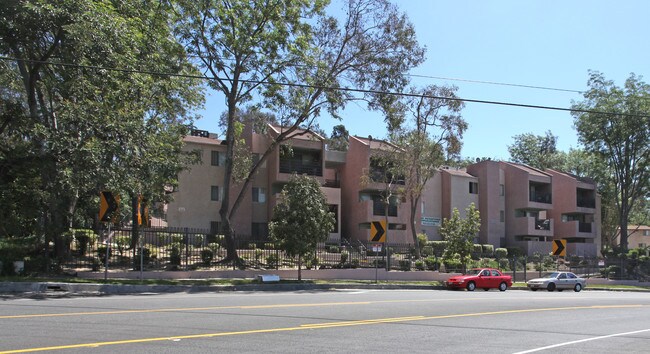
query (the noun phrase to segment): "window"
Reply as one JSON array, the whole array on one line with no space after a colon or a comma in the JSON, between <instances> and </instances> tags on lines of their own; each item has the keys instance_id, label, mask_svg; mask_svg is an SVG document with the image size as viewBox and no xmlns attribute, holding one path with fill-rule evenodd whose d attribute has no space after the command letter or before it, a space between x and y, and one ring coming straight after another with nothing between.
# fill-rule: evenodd
<instances>
[{"instance_id":1,"label":"window","mask_svg":"<svg viewBox=\"0 0 650 354\"><path fill-rule=\"evenodd\" d=\"M256 187L252 187L252 196L253 202L258 203L265 203L266 201L265 192L265 188Z\"/></svg>"},{"instance_id":2,"label":"window","mask_svg":"<svg viewBox=\"0 0 650 354\"><path fill-rule=\"evenodd\" d=\"M472 194L478 194L478 182L469 182L469 193Z\"/></svg>"},{"instance_id":3,"label":"window","mask_svg":"<svg viewBox=\"0 0 650 354\"><path fill-rule=\"evenodd\" d=\"M643 232L643 236L650 236L650 230L644 230Z\"/></svg>"},{"instance_id":4,"label":"window","mask_svg":"<svg viewBox=\"0 0 650 354\"><path fill-rule=\"evenodd\" d=\"M211 221L210 224L210 233L215 235L221 233L221 223L217 221Z\"/></svg>"},{"instance_id":5,"label":"window","mask_svg":"<svg viewBox=\"0 0 650 354\"><path fill-rule=\"evenodd\" d=\"M219 151L216 151L212 150L211 153L211 165L214 166L220 166L220 155L221 155Z\"/></svg>"},{"instance_id":6,"label":"window","mask_svg":"<svg viewBox=\"0 0 650 354\"><path fill-rule=\"evenodd\" d=\"M505 194L505 186L502 184L500 184L500 196L504 196Z\"/></svg>"},{"instance_id":7,"label":"window","mask_svg":"<svg viewBox=\"0 0 650 354\"><path fill-rule=\"evenodd\" d=\"M505 222L505 213L502 209L500 212L500 222Z\"/></svg>"},{"instance_id":8,"label":"window","mask_svg":"<svg viewBox=\"0 0 650 354\"><path fill-rule=\"evenodd\" d=\"M219 191L219 187L217 186L211 186L211 201L219 201L220 199Z\"/></svg>"}]
</instances>

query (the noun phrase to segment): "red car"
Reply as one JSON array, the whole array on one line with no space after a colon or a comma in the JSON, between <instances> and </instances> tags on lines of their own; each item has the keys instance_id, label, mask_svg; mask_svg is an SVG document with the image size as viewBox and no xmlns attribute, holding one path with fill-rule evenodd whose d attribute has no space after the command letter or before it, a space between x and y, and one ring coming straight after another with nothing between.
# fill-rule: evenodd
<instances>
[{"instance_id":1,"label":"red car","mask_svg":"<svg viewBox=\"0 0 650 354\"><path fill-rule=\"evenodd\" d=\"M486 292L491 288L496 288L504 292L507 288L512 286L512 277L508 275L505 275L496 269L488 268L478 268L470 270L467 274L451 277L446 281L444 283L447 288L454 289L466 288L469 291L473 291L477 288L483 288Z\"/></svg>"}]
</instances>

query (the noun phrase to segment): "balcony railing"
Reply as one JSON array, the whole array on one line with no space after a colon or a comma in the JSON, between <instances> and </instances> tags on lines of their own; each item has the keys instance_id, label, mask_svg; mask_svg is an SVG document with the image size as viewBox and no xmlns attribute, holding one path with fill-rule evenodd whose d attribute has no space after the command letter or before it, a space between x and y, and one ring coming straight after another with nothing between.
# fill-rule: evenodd
<instances>
[{"instance_id":1,"label":"balcony railing","mask_svg":"<svg viewBox=\"0 0 650 354\"><path fill-rule=\"evenodd\" d=\"M324 187L335 188L340 188L340 181L338 180L326 179L325 182Z\"/></svg>"},{"instance_id":2,"label":"balcony railing","mask_svg":"<svg viewBox=\"0 0 650 354\"><path fill-rule=\"evenodd\" d=\"M577 207L588 208L595 208L595 204L596 204L595 200L590 198L578 198L577 201Z\"/></svg>"},{"instance_id":3,"label":"balcony railing","mask_svg":"<svg viewBox=\"0 0 650 354\"><path fill-rule=\"evenodd\" d=\"M322 176L322 163L318 161L310 163L306 163L302 161L294 160L280 159L280 173L290 173L305 174L313 176Z\"/></svg>"},{"instance_id":4,"label":"balcony railing","mask_svg":"<svg viewBox=\"0 0 650 354\"><path fill-rule=\"evenodd\" d=\"M536 194L531 194L530 197L529 201L532 202L536 202L540 203L551 204L552 202L552 195L550 194L534 193Z\"/></svg>"}]
</instances>

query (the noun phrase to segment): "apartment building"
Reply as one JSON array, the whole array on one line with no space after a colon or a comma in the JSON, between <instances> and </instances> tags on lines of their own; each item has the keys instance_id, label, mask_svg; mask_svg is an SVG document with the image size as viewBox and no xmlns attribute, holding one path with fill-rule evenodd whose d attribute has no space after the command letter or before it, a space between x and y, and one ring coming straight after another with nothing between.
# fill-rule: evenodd
<instances>
[{"instance_id":1,"label":"apartment building","mask_svg":"<svg viewBox=\"0 0 650 354\"><path fill-rule=\"evenodd\" d=\"M481 214L481 229L474 242L499 247L518 247L528 254L538 253L549 254L554 239L567 240L567 255L596 256L600 249L600 201L594 181L551 170L543 171L519 164L495 161L481 161L462 169L444 167L428 181L415 212L415 232L426 234L429 240L442 240L439 230L443 220L450 217L455 207L463 217L467 207L473 202ZM397 148L384 140L350 136L348 152L327 151L323 137L310 132L296 131L284 145L271 151L265 163L255 176L252 186L246 193L233 224L238 235L243 239L265 240L268 236L268 225L278 195L293 173L306 174L318 180L337 221L328 241L337 242L342 240L366 242L371 240L371 223L383 222L387 225L386 236L388 243L413 243L410 219L410 203L397 193L405 181L393 177L391 185L376 177L382 172L375 162L379 152ZM185 138L185 149L202 151L202 163L179 175L179 187L167 209L168 226L209 228L216 232L220 229L219 209L222 197L224 144L206 132ZM247 127L245 138L256 161L269 148L272 137L282 134L282 128L268 125L266 134L255 133ZM233 185L233 191L238 192L242 186ZM387 205L386 194L391 194Z\"/></svg>"},{"instance_id":2,"label":"apartment building","mask_svg":"<svg viewBox=\"0 0 650 354\"><path fill-rule=\"evenodd\" d=\"M650 226L638 225L628 225L628 249L639 248L645 248L650 247Z\"/></svg>"}]
</instances>

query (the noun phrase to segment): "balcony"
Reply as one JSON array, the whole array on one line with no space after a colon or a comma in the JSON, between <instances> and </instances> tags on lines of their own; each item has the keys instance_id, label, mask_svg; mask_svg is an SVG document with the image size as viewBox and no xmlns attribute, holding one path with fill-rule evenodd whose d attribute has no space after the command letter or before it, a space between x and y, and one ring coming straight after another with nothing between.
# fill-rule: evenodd
<instances>
[{"instance_id":1,"label":"balcony","mask_svg":"<svg viewBox=\"0 0 650 354\"><path fill-rule=\"evenodd\" d=\"M319 161L309 163L301 160L280 159L279 165L279 169L280 173L289 173L306 174L311 176L315 176L322 177L323 173L322 163Z\"/></svg>"},{"instance_id":2,"label":"balcony","mask_svg":"<svg viewBox=\"0 0 650 354\"><path fill-rule=\"evenodd\" d=\"M592 231L592 223L579 222L578 225L578 232L583 233L591 233Z\"/></svg>"},{"instance_id":3,"label":"balcony","mask_svg":"<svg viewBox=\"0 0 650 354\"><path fill-rule=\"evenodd\" d=\"M549 193L531 193L530 196L529 200L530 202L534 202L548 204L552 204L552 195Z\"/></svg>"},{"instance_id":4,"label":"balcony","mask_svg":"<svg viewBox=\"0 0 650 354\"><path fill-rule=\"evenodd\" d=\"M597 206L596 205L595 199L591 198L582 198L578 197L577 200L577 207L584 208L589 208L593 209Z\"/></svg>"},{"instance_id":5,"label":"balcony","mask_svg":"<svg viewBox=\"0 0 650 354\"><path fill-rule=\"evenodd\" d=\"M553 230L552 219L537 219L534 217L516 217L513 224L514 225L513 234L517 235L540 236L553 236Z\"/></svg>"},{"instance_id":6,"label":"balcony","mask_svg":"<svg viewBox=\"0 0 650 354\"><path fill-rule=\"evenodd\" d=\"M323 187L336 188L340 188L340 181L338 180L326 179L324 184Z\"/></svg>"},{"instance_id":7,"label":"balcony","mask_svg":"<svg viewBox=\"0 0 650 354\"><path fill-rule=\"evenodd\" d=\"M385 216L386 214L386 204L383 200L379 199L373 199L373 215L378 216ZM397 205L391 204L388 207L388 216L397 217Z\"/></svg>"}]
</instances>

